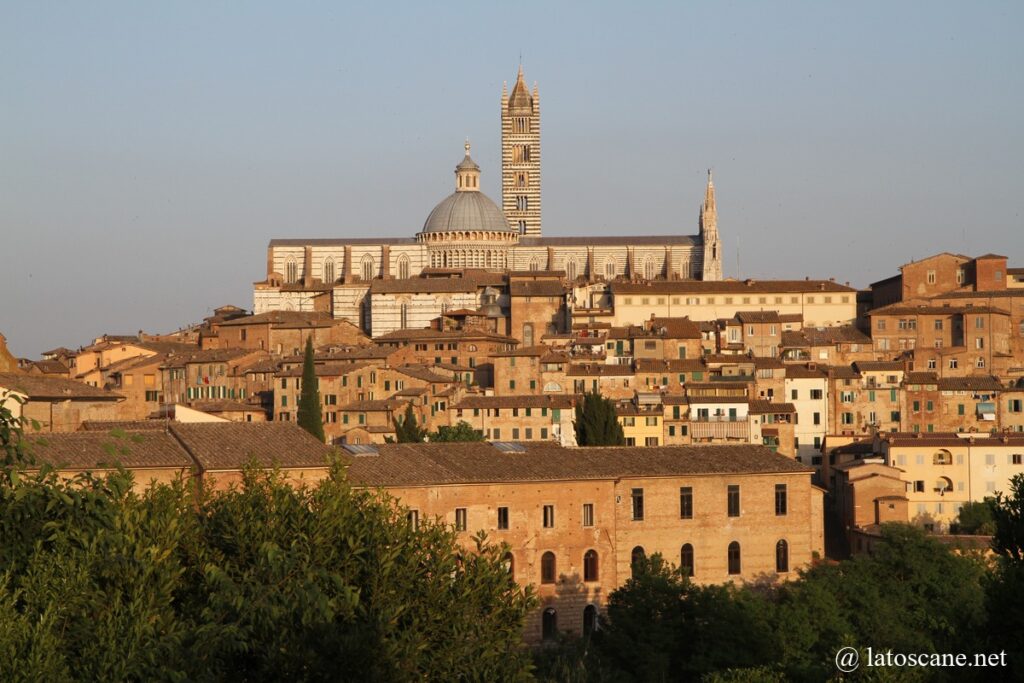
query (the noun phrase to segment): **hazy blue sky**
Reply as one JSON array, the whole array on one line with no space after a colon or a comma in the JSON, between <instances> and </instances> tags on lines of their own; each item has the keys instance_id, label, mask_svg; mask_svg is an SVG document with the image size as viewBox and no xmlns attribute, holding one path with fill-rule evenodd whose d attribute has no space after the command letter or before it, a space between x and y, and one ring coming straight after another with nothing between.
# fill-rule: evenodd
<instances>
[{"instance_id":1,"label":"hazy blue sky","mask_svg":"<svg viewBox=\"0 0 1024 683\"><path fill-rule=\"evenodd\" d=\"M271 237L412 236L436 202L450 192L466 135L483 170L484 192L499 198L499 100L502 80L513 81L521 51L528 81L538 81L541 92L544 234L694 233L706 167L714 167L727 277L833 277L860 286L894 273L898 264L942 250L1003 253L1024 267L1024 38L1024 2L589 3L415 3L89 2L0 1L0 327L15 354L31 356L56 345L77 346L104 332L166 331L199 319L220 304L251 306L251 283L265 276L265 249Z\"/></svg>"}]
</instances>

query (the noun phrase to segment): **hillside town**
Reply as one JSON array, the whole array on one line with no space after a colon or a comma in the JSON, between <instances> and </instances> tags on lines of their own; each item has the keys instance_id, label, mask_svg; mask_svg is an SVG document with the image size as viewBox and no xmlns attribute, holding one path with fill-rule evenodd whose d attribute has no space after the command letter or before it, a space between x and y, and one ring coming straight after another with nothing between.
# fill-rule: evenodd
<instances>
[{"instance_id":1,"label":"hillside town","mask_svg":"<svg viewBox=\"0 0 1024 683\"><path fill-rule=\"evenodd\" d=\"M340 457L354 485L386 489L409 508L409 520L442 518L468 543L480 529L509 544L508 567L520 584L537 586L542 605L527 623L528 641L593 630L607 595L627 581L638 558L659 552L701 583L787 579L822 558L869 552L886 522L907 522L941 538L957 534L961 507L1008 489L1011 478L1024 472L1024 268L999 254L922 253L883 281L854 284L790 273L790 279L754 279L723 271L714 180L709 171L694 235L543 236L541 219L539 89L527 87L521 67L513 87L501 92L502 206L484 196L469 142L454 172L454 191L427 213L422 229L410 238L273 239L250 306L222 305L186 329L109 334L32 358L12 358L0 341L0 398L30 424L37 459L67 474L127 466L139 487L183 477L225 488L239 481L248 462L279 468L295 482L317 482ZM623 440L612 447L580 443L579 420L588 393L610 400ZM324 439L320 440L298 426L307 345L311 345ZM411 420L427 435L466 424L479 440L469 443L405 443L400 428Z\"/></svg>"}]
</instances>

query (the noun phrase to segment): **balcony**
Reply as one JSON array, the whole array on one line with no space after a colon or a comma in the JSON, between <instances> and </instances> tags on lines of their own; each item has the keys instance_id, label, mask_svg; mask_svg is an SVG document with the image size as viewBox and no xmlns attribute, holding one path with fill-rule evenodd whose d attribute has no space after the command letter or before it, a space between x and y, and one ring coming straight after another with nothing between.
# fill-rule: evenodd
<instances>
[{"instance_id":1,"label":"balcony","mask_svg":"<svg viewBox=\"0 0 1024 683\"><path fill-rule=\"evenodd\" d=\"M749 442L750 436L749 424L745 418L735 418L730 421L727 415L725 420L719 421L690 421L690 432L692 439L696 441L710 439L715 441L721 440Z\"/></svg>"}]
</instances>

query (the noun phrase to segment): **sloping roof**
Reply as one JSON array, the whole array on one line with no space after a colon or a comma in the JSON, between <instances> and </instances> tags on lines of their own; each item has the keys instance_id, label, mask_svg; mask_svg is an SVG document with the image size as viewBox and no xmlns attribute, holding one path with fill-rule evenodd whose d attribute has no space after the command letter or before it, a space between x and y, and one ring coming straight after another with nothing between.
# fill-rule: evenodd
<instances>
[{"instance_id":1,"label":"sloping roof","mask_svg":"<svg viewBox=\"0 0 1024 683\"><path fill-rule=\"evenodd\" d=\"M775 414L796 413L793 403L776 403L765 400L751 400L749 406L748 412L751 414Z\"/></svg>"},{"instance_id":2,"label":"sloping roof","mask_svg":"<svg viewBox=\"0 0 1024 683\"><path fill-rule=\"evenodd\" d=\"M77 470L111 468L119 464L127 468L190 468L193 463L187 452L175 438L165 430L128 431L116 429L47 434L43 436L26 436L30 451L35 456L37 464L49 464L57 468Z\"/></svg>"},{"instance_id":3,"label":"sloping roof","mask_svg":"<svg viewBox=\"0 0 1024 683\"><path fill-rule=\"evenodd\" d=\"M702 360L698 358L688 359L669 359L665 360L657 359L645 359L639 358L635 360L636 373L652 373L667 372L671 373L686 372L703 371L707 369Z\"/></svg>"},{"instance_id":4,"label":"sloping roof","mask_svg":"<svg viewBox=\"0 0 1024 683\"><path fill-rule=\"evenodd\" d=\"M155 420L139 420L105 421L87 420L82 422L78 431L109 431L113 430L136 431L166 430L168 421L161 419Z\"/></svg>"},{"instance_id":5,"label":"sloping roof","mask_svg":"<svg viewBox=\"0 0 1024 683\"><path fill-rule=\"evenodd\" d=\"M521 395L499 396L466 396L456 404L449 407L456 409L527 408L552 408L565 409L573 407L577 399L575 395L558 394L560 395Z\"/></svg>"},{"instance_id":6,"label":"sloping roof","mask_svg":"<svg viewBox=\"0 0 1024 683\"><path fill-rule=\"evenodd\" d=\"M896 447L941 447L980 446L997 447L1001 446L1024 447L1024 434L1000 434L991 436L986 433L977 433L965 434L961 437L953 433L904 433L893 433L886 436L884 440Z\"/></svg>"},{"instance_id":7,"label":"sloping roof","mask_svg":"<svg viewBox=\"0 0 1024 683\"><path fill-rule=\"evenodd\" d=\"M938 383L938 377L936 373L932 372L909 372L905 374L905 384L931 384L933 385Z\"/></svg>"},{"instance_id":8,"label":"sloping roof","mask_svg":"<svg viewBox=\"0 0 1024 683\"><path fill-rule=\"evenodd\" d=\"M701 339L701 328L699 324L684 316L685 317L652 317L648 322L651 327L657 329L664 329L663 337L677 339Z\"/></svg>"},{"instance_id":9,"label":"sloping roof","mask_svg":"<svg viewBox=\"0 0 1024 683\"><path fill-rule=\"evenodd\" d=\"M417 365L405 365L394 368L399 372L411 377L432 383L441 383L448 384L457 381L451 376L447 376L432 372L427 366Z\"/></svg>"},{"instance_id":10,"label":"sloping roof","mask_svg":"<svg viewBox=\"0 0 1024 683\"><path fill-rule=\"evenodd\" d=\"M855 293L856 289L826 280L756 280L738 281L734 280L712 281L676 280L677 281L615 282L611 284L611 289L614 294L677 293L741 294L746 292L755 293L814 293L818 292L835 293Z\"/></svg>"},{"instance_id":11,"label":"sloping roof","mask_svg":"<svg viewBox=\"0 0 1024 683\"><path fill-rule=\"evenodd\" d=\"M264 423L223 422L219 423L171 423L170 430L204 470L237 470L254 461L264 467L276 466L285 467L326 467L331 449L294 423L270 422Z\"/></svg>"},{"instance_id":12,"label":"sloping roof","mask_svg":"<svg viewBox=\"0 0 1024 683\"><path fill-rule=\"evenodd\" d=\"M900 361L857 361L853 364L860 372L885 371L903 371L905 368L904 363Z\"/></svg>"},{"instance_id":13,"label":"sloping roof","mask_svg":"<svg viewBox=\"0 0 1024 683\"><path fill-rule=\"evenodd\" d=\"M33 362L32 366L44 374L67 374L70 372L70 368L61 361L54 359L52 360L42 360Z\"/></svg>"},{"instance_id":14,"label":"sloping roof","mask_svg":"<svg viewBox=\"0 0 1024 683\"><path fill-rule=\"evenodd\" d=\"M633 448L626 447L564 448L544 442L530 442L522 452L502 452L489 443L386 444L378 447L378 455L352 459L348 469L349 480L359 485L380 486L420 486L503 482L554 481L691 475L785 473L809 475L813 470L761 446L745 445L721 445L709 447L676 446Z\"/></svg>"},{"instance_id":15,"label":"sloping roof","mask_svg":"<svg viewBox=\"0 0 1024 683\"><path fill-rule=\"evenodd\" d=\"M252 315L242 316L229 319L219 324L223 327L244 326L258 324L270 324L274 326L286 325L291 326L302 326L317 327L330 326L335 322L329 313L321 312L307 312L274 310Z\"/></svg>"},{"instance_id":16,"label":"sloping roof","mask_svg":"<svg viewBox=\"0 0 1024 683\"><path fill-rule=\"evenodd\" d=\"M938 389L941 391L987 391L998 392L1004 389L1003 385L996 377L990 376L968 376L966 377L946 377L938 379Z\"/></svg>"},{"instance_id":17,"label":"sloping roof","mask_svg":"<svg viewBox=\"0 0 1024 683\"><path fill-rule=\"evenodd\" d=\"M657 235L635 236L631 235L619 236L577 236L555 237L520 237L519 242L520 246L576 246L582 248L590 246L673 245L693 246L702 244L699 236L671 235Z\"/></svg>"},{"instance_id":18,"label":"sloping roof","mask_svg":"<svg viewBox=\"0 0 1024 683\"><path fill-rule=\"evenodd\" d=\"M95 387L76 381L62 378L14 373L0 373L0 389L15 390L26 395L32 400L103 400L114 401L123 399L123 396L102 388Z\"/></svg>"},{"instance_id":19,"label":"sloping roof","mask_svg":"<svg viewBox=\"0 0 1024 683\"><path fill-rule=\"evenodd\" d=\"M189 402L188 407L207 413L238 412L264 412L264 409L258 405L238 401L226 400L198 400Z\"/></svg>"},{"instance_id":20,"label":"sloping roof","mask_svg":"<svg viewBox=\"0 0 1024 683\"><path fill-rule=\"evenodd\" d=\"M735 314L735 318L740 322L744 324L757 323L780 323L781 321L777 311L740 311Z\"/></svg>"},{"instance_id":21,"label":"sloping roof","mask_svg":"<svg viewBox=\"0 0 1024 683\"><path fill-rule=\"evenodd\" d=\"M565 289L559 280L512 280L509 287L510 296L516 297L521 296L558 297L562 297L565 293Z\"/></svg>"},{"instance_id":22,"label":"sloping roof","mask_svg":"<svg viewBox=\"0 0 1024 683\"><path fill-rule=\"evenodd\" d=\"M356 362L352 363L333 363L315 364L315 373L317 377L337 377L368 368L377 366L373 364L365 362ZM297 366L288 370L281 370L274 373L278 377L301 377L303 374L303 366Z\"/></svg>"},{"instance_id":23,"label":"sloping roof","mask_svg":"<svg viewBox=\"0 0 1024 683\"><path fill-rule=\"evenodd\" d=\"M478 340L493 341L512 344L519 344L518 340L513 337L477 329L469 330L439 330L431 328L424 328L420 329L406 329L396 330L376 337L374 341L381 342L423 340L469 341Z\"/></svg>"},{"instance_id":24,"label":"sloping roof","mask_svg":"<svg viewBox=\"0 0 1024 683\"><path fill-rule=\"evenodd\" d=\"M895 303L868 311L868 315L872 316L881 315L945 315L968 314L986 314L1009 315L1008 311L999 308L981 305L977 306L961 306L930 304L917 304ZM970 293L971 295L986 298L989 293ZM942 294L941 297L953 296L954 293Z\"/></svg>"}]
</instances>

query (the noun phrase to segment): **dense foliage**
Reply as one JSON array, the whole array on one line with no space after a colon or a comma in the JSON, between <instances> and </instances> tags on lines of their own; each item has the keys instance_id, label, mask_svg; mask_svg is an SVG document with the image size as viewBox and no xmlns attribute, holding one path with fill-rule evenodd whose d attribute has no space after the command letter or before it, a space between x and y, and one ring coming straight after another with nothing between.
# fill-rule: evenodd
<instances>
[{"instance_id":1,"label":"dense foliage","mask_svg":"<svg viewBox=\"0 0 1024 683\"><path fill-rule=\"evenodd\" d=\"M577 404L575 430L577 443L581 446L617 446L625 444L623 430L617 419L614 401L604 397L595 390L584 395L583 400Z\"/></svg>"},{"instance_id":2,"label":"dense foliage","mask_svg":"<svg viewBox=\"0 0 1024 683\"><path fill-rule=\"evenodd\" d=\"M450 528L423 519L415 530L407 522L404 511L380 493L350 489L340 469L315 487L294 488L273 472L247 471L242 487L224 492L194 491L185 482L134 493L130 475L124 472L101 478L82 476L64 483L51 472L31 472L16 464L2 467L0 482L0 681L79 680L513 680L528 677L529 657L521 647L522 620L535 599L514 584L502 562L505 550L479 538L477 552L460 552ZM20 460L17 432L7 414L0 421L4 459Z\"/></svg>"},{"instance_id":3,"label":"dense foliage","mask_svg":"<svg viewBox=\"0 0 1024 683\"><path fill-rule=\"evenodd\" d=\"M396 441L399 443L417 443L425 441L428 433L427 430L418 424L412 403L407 404L403 418L394 417L394 423L396 434Z\"/></svg>"},{"instance_id":4,"label":"dense foliage","mask_svg":"<svg viewBox=\"0 0 1024 683\"><path fill-rule=\"evenodd\" d=\"M874 553L838 563L819 563L795 580L778 586L757 583L740 586L697 586L657 555L643 561L635 577L610 595L602 626L589 640L558 643L535 659L542 680L611 681L839 681L835 653L844 646L908 653L965 653L1006 651L1011 667L1024 639L1021 597L1021 572L1004 572L1001 586L989 581L986 563L979 557L960 554L909 525L887 525ZM865 680L1009 680L1020 677L1013 669L888 669L862 670L850 678ZM1024 507L1007 507L1004 500L998 528L1021 529ZM1024 537L1007 532L1007 557L1024 558Z\"/></svg>"},{"instance_id":5,"label":"dense foliage","mask_svg":"<svg viewBox=\"0 0 1024 683\"><path fill-rule=\"evenodd\" d=\"M315 370L313 341L311 335L307 340L304 358L301 390L297 408L297 424L322 442L325 441L319 386Z\"/></svg>"},{"instance_id":6,"label":"dense foliage","mask_svg":"<svg viewBox=\"0 0 1024 683\"><path fill-rule=\"evenodd\" d=\"M429 441L434 442L480 442L485 440L483 435L470 424L465 421L459 421L456 425L450 426L443 425L439 426L438 430L429 436Z\"/></svg>"}]
</instances>

